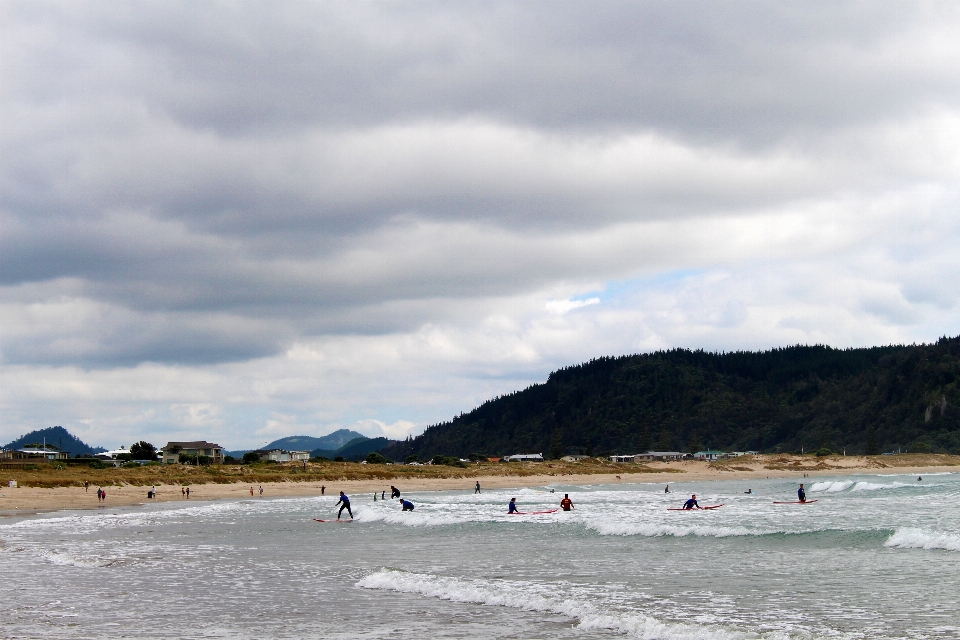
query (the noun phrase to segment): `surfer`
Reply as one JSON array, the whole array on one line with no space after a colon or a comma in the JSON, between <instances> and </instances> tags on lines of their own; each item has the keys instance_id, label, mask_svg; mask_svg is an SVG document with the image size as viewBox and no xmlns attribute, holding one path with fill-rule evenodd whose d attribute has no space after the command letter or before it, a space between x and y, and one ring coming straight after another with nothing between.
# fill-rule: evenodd
<instances>
[{"instance_id":1,"label":"surfer","mask_svg":"<svg viewBox=\"0 0 960 640\"><path fill-rule=\"evenodd\" d=\"M511 498L511 499L508 506L508 513L510 514L518 512L517 506L516 503L516 498Z\"/></svg>"},{"instance_id":2,"label":"surfer","mask_svg":"<svg viewBox=\"0 0 960 640\"><path fill-rule=\"evenodd\" d=\"M324 495L325 493L325 485L322 485L321 488L321 495Z\"/></svg>"},{"instance_id":3,"label":"surfer","mask_svg":"<svg viewBox=\"0 0 960 640\"><path fill-rule=\"evenodd\" d=\"M806 502L806 496L803 483L799 484L799 488L797 493L799 502L803 503Z\"/></svg>"},{"instance_id":4,"label":"surfer","mask_svg":"<svg viewBox=\"0 0 960 640\"><path fill-rule=\"evenodd\" d=\"M668 493L670 492L669 487L669 485L666 485L665 488L664 493Z\"/></svg>"},{"instance_id":5,"label":"surfer","mask_svg":"<svg viewBox=\"0 0 960 640\"><path fill-rule=\"evenodd\" d=\"M565 494L564 498L561 500L560 504L561 508L565 511L569 511L575 508L573 503L568 494Z\"/></svg>"},{"instance_id":6,"label":"surfer","mask_svg":"<svg viewBox=\"0 0 960 640\"><path fill-rule=\"evenodd\" d=\"M696 498L696 494L693 494L692 497L685 502L683 508L685 510L690 510L694 508L699 509L703 509L699 505Z\"/></svg>"},{"instance_id":7,"label":"surfer","mask_svg":"<svg viewBox=\"0 0 960 640\"><path fill-rule=\"evenodd\" d=\"M922 477L918 476L917 482L918 481L922 481Z\"/></svg>"},{"instance_id":8,"label":"surfer","mask_svg":"<svg viewBox=\"0 0 960 640\"><path fill-rule=\"evenodd\" d=\"M402 506L402 511L414 511L414 504L407 500L401 498L399 501Z\"/></svg>"},{"instance_id":9,"label":"surfer","mask_svg":"<svg viewBox=\"0 0 960 640\"><path fill-rule=\"evenodd\" d=\"M752 488L751 488L744 492L746 494L752 494Z\"/></svg>"},{"instance_id":10,"label":"surfer","mask_svg":"<svg viewBox=\"0 0 960 640\"><path fill-rule=\"evenodd\" d=\"M340 497L339 502L335 504L335 508L342 503L338 512L337 518L339 521L343 510L346 509L349 513L351 520L354 517L350 506L350 500L348 496L342 491L340 491Z\"/></svg>"},{"instance_id":11,"label":"surfer","mask_svg":"<svg viewBox=\"0 0 960 640\"><path fill-rule=\"evenodd\" d=\"M401 494L400 493L399 489L392 485L391 486L391 498L399 498Z\"/></svg>"},{"instance_id":12,"label":"surfer","mask_svg":"<svg viewBox=\"0 0 960 640\"><path fill-rule=\"evenodd\" d=\"M477 494L481 493L481 486L479 482L480 481L477 481L475 487L475 494Z\"/></svg>"}]
</instances>

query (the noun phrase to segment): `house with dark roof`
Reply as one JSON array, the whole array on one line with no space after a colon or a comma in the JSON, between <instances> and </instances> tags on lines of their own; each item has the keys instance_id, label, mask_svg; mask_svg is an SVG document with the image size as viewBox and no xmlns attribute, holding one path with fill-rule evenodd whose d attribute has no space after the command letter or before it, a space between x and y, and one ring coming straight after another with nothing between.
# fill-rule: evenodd
<instances>
[{"instance_id":1,"label":"house with dark roof","mask_svg":"<svg viewBox=\"0 0 960 640\"><path fill-rule=\"evenodd\" d=\"M161 457L163 464L171 464L180 463L180 455L193 456L204 456L212 459L214 463L218 464L223 462L223 448L218 444L210 443L206 441L192 441L188 442L168 442L161 450Z\"/></svg>"}]
</instances>

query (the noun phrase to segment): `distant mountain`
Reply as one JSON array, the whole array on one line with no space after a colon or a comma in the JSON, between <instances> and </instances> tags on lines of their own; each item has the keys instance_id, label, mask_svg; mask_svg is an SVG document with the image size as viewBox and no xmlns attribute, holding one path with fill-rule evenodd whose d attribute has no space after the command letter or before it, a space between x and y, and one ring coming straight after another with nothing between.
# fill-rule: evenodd
<instances>
[{"instance_id":1,"label":"distant mountain","mask_svg":"<svg viewBox=\"0 0 960 640\"><path fill-rule=\"evenodd\" d=\"M5 445L3 449L20 449L30 444L46 442L47 445L53 445L75 457L85 454L94 454L106 451L104 447L92 447L83 442L61 426L56 426L49 428L33 431Z\"/></svg>"},{"instance_id":2,"label":"distant mountain","mask_svg":"<svg viewBox=\"0 0 960 640\"><path fill-rule=\"evenodd\" d=\"M325 457L333 459L339 455L348 461L356 461L363 460L370 452L378 452L395 442L384 437L372 438L374 439L366 438L361 439L359 438L353 440L339 450L326 452L314 451L310 454L314 457Z\"/></svg>"},{"instance_id":3,"label":"distant mountain","mask_svg":"<svg viewBox=\"0 0 960 640\"><path fill-rule=\"evenodd\" d=\"M341 429L323 437L294 436L278 439L263 447L263 449L277 449L311 451L316 449L337 450L356 440L365 440L370 439L357 432L346 429Z\"/></svg>"}]
</instances>

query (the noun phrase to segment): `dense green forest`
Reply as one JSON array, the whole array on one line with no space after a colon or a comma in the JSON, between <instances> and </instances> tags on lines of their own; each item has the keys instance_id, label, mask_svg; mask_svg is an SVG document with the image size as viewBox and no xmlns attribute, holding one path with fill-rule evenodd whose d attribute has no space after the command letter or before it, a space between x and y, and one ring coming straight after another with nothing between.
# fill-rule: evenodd
<instances>
[{"instance_id":1,"label":"dense green forest","mask_svg":"<svg viewBox=\"0 0 960 640\"><path fill-rule=\"evenodd\" d=\"M401 460L412 454L424 459L437 455L506 455L519 452L568 453L635 453L651 449L690 451L705 448L789 452L827 448L848 453L878 453L903 447L913 452L960 452L960 339L944 337L934 344L838 350L824 346L797 346L762 352L712 353L679 349L640 355L601 358L553 372L545 383L494 399L448 422L429 427L421 436L391 445L383 454Z\"/></svg>"}]
</instances>

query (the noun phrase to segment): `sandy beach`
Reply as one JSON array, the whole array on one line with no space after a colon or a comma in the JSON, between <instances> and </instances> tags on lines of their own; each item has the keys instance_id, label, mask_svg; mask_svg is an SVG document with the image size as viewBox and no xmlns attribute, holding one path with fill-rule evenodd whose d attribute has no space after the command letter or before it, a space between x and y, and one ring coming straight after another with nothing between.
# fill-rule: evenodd
<instances>
[{"instance_id":1,"label":"sandy beach","mask_svg":"<svg viewBox=\"0 0 960 640\"><path fill-rule=\"evenodd\" d=\"M0 515L8 516L68 509L92 509L137 505L149 502L252 499L320 495L323 486L325 495L336 496L341 490L352 496L354 501L372 500L373 493L389 492L392 483L405 492L472 490L478 481L484 489L556 485L588 485L630 483L674 483L731 479L792 478L862 474L904 474L919 475L960 470L960 456L892 456L888 457L838 456L821 459L808 456L760 455L715 463L687 461L641 465L620 465L610 473L581 473L560 471L543 463L529 465L543 472L532 475L498 475L452 474L460 477L432 478L399 477L392 479L372 479L316 481L246 482L191 484L189 500L183 495L183 484L156 484L156 499L146 498L151 486L124 484L103 487L108 495L103 503L97 500L97 485L44 488L39 487L0 488Z\"/></svg>"}]
</instances>

